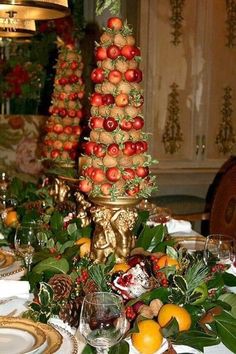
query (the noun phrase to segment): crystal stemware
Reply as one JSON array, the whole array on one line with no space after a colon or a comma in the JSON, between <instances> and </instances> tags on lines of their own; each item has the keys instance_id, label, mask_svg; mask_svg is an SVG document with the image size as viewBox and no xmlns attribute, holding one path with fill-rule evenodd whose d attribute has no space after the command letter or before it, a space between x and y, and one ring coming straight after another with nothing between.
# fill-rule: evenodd
<instances>
[{"instance_id":1,"label":"crystal stemware","mask_svg":"<svg viewBox=\"0 0 236 354\"><path fill-rule=\"evenodd\" d=\"M108 349L120 341L126 331L127 323L122 298L116 294L105 292L94 292L86 295L83 301L81 310L80 321L80 331L83 336L90 345L96 348L97 353L108 353Z\"/></svg>"},{"instance_id":2,"label":"crystal stemware","mask_svg":"<svg viewBox=\"0 0 236 354\"><path fill-rule=\"evenodd\" d=\"M233 237L227 235L219 234L212 234L207 236L204 249L204 260L206 264L210 263L213 260L225 264L230 264L234 261L235 255L235 241Z\"/></svg>"},{"instance_id":3,"label":"crystal stemware","mask_svg":"<svg viewBox=\"0 0 236 354\"><path fill-rule=\"evenodd\" d=\"M15 251L16 249L16 254L20 256L24 261L24 263L27 269L30 270L33 259L33 256L35 252L35 249L38 247L39 243L37 236L40 230L39 226L37 224L31 223L24 223L26 224L19 225L16 229L14 241Z\"/></svg>"}]
</instances>

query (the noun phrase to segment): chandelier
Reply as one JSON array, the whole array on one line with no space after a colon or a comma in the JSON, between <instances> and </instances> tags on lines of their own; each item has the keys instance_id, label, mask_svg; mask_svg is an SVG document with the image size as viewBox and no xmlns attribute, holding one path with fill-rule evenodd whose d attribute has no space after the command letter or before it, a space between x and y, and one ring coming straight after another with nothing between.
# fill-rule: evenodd
<instances>
[{"instance_id":1,"label":"chandelier","mask_svg":"<svg viewBox=\"0 0 236 354\"><path fill-rule=\"evenodd\" d=\"M0 18L8 18L26 20L45 20L54 19L62 17L69 15L68 0L2 0L0 3Z\"/></svg>"},{"instance_id":2,"label":"chandelier","mask_svg":"<svg viewBox=\"0 0 236 354\"><path fill-rule=\"evenodd\" d=\"M0 37L11 38L22 38L29 37L33 36L36 32L36 28L35 21L33 20L15 20L14 24L13 24L6 19L0 18Z\"/></svg>"}]
</instances>

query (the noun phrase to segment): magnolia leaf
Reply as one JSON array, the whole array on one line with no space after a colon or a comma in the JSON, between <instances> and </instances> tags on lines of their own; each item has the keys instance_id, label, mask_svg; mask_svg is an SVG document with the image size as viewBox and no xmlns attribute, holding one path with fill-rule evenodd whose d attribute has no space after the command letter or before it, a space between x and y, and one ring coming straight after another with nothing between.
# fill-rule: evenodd
<instances>
[{"instance_id":1,"label":"magnolia leaf","mask_svg":"<svg viewBox=\"0 0 236 354\"><path fill-rule=\"evenodd\" d=\"M58 211L54 212L52 216L51 215L50 224L51 228L55 231L62 229L64 220L62 215L58 212L56 212Z\"/></svg>"},{"instance_id":2,"label":"magnolia leaf","mask_svg":"<svg viewBox=\"0 0 236 354\"><path fill-rule=\"evenodd\" d=\"M82 351L81 354L94 354L96 353L96 349L91 346L88 344L86 344L86 345Z\"/></svg>"},{"instance_id":3,"label":"magnolia leaf","mask_svg":"<svg viewBox=\"0 0 236 354\"><path fill-rule=\"evenodd\" d=\"M72 240L65 242L64 244L59 247L58 252L60 253L64 253L64 251L68 248L73 246L74 245L74 241Z\"/></svg>"},{"instance_id":4,"label":"magnolia leaf","mask_svg":"<svg viewBox=\"0 0 236 354\"><path fill-rule=\"evenodd\" d=\"M138 213L138 217L134 227L133 230L133 234L138 237L139 234L141 230L143 224L148 220L149 216L149 212L147 211L139 211Z\"/></svg>"},{"instance_id":5,"label":"magnolia leaf","mask_svg":"<svg viewBox=\"0 0 236 354\"><path fill-rule=\"evenodd\" d=\"M179 327L178 323L176 319L172 317L172 318L165 327L162 328L161 331L162 332L164 337L166 338L170 337L174 337L172 336L175 335L179 332Z\"/></svg>"},{"instance_id":6,"label":"magnolia leaf","mask_svg":"<svg viewBox=\"0 0 236 354\"><path fill-rule=\"evenodd\" d=\"M227 348L233 352L235 352L236 344L236 318L234 317L229 313L225 311L222 311L221 315L214 316L215 323L217 331L217 333L223 343Z\"/></svg>"},{"instance_id":7,"label":"magnolia leaf","mask_svg":"<svg viewBox=\"0 0 236 354\"><path fill-rule=\"evenodd\" d=\"M232 287L236 286L236 276L235 276L232 274L225 272L223 274L222 272L222 277L225 285L231 287Z\"/></svg>"},{"instance_id":8,"label":"magnolia leaf","mask_svg":"<svg viewBox=\"0 0 236 354\"><path fill-rule=\"evenodd\" d=\"M125 341L124 340L120 342L109 349L109 354L129 354L129 344Z\"/></svg>"},{"instance_id":9,"label":"magnolia leaf","mask_svg":"<svg viewBox=\"0 0 236 354\"><path fill-rule=\"evenodd\" d=\"M35 266L33 267L32 271L36 272L37 273L41 273L47 270L48 271L52 271L56 273L67 273L69 270L69 265L68 261L64 258L58 259L53 258L55 257L50 257L40 262Z\"/></svg>"},{"instance_id":10,"label":"magnolia leaf","mask_svg":"<svg viewBox=\"0 0 236 354\"><path fill-rule=\"evenodd\" d=\"M181 292L182 294L186 294L188 287L186 280L182 277L184 276L178 275L174 275L173 277L173 281L176 286Z\"/></svg>"},{"instance_id":11,"label":"magnolia leaf","mask_svg":"<svg viewBox=\"0 0 236 354\"><path fill-rule=\"evenodd\" d=\"M77 239L76 238L78 232L78 228L76 223L70 223L67 227L67 231L69 235L73 237L73 239Z\"/></svg>"},{"instance_id":12,"label":"magnolia leaf","mask_svg":"<svg viewBox=\"0 0 236 354\"><path fill-rule=\"evenodd\" d=\"M177 337L176 336L175 344L179 344L189 346L197 349L203 352L204 347L216 345L220 343L220 340L215 333L211 335L197 330L190 330L188 331L184 331L179 333Z\"/></svg>"},{"instance_id":13,"label":"magnolia leaf","mask_svg":"<svg viewBox=\"0 0 236 354\"><path fill-rule=\"evenodd\" d=\"M231 306L231 310L230 311L232 315L236 318L236 294L232 293L224 293L226 294L222 294L219 298L219 300L220 300L230 305Z\"/></svg>"}]
</instances>

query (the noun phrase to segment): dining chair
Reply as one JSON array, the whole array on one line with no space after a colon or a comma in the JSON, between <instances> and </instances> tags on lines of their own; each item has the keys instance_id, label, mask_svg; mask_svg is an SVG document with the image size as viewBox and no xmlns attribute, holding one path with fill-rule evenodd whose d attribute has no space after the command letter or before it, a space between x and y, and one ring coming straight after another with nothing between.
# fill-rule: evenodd
<instances>
[{"instance_id":1,"label":"dining chair","mask_svg":"<svg viewBox=\"0 0 236 354\"><path fill-rule=\"evenodd\" d=\"M172 217L178 220L186 220L192 223L201 222L201 233L204 235L215 233L220 233L232 236L236 239L236 156L231 156L222 166L217 173L209 187L205 201L198 197L190 196L185 196L184 201L188 200L191 205L188 210L188 204L185 204L185 208L184 212L178 212L170 198L167 198L162 206L172 209ZM154 200L151 201L159 205L158 197ZM183 203L183 198L182 201L180 195L175 197ZM172 196L172 200L177 200L173 198Z\"/></svg>"}]
</instances>

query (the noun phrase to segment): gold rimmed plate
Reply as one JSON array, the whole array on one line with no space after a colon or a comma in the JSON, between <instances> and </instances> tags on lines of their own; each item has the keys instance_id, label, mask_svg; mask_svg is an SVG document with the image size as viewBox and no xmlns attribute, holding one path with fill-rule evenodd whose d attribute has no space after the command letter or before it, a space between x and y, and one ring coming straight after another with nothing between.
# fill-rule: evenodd
<instances>
[{"instance_id":1,"label":"gold rimmed plate","mask_svg":"<svg viewBox=\"0 0 236 354\"><path fill-rule=\"evenodd\" d=\"M4 256L4 260L0 265L0 271L3 270L4 270L12 265L15 261L15 257L11 254L9 254L5 253Z\"/></svg>"},{"instance_id":2,"label":"gold rimmed plate","mask_svg":"<svg viewBox=\"0 0 236 354\"><path fill-rule=\"evenodd\" d=\"M0 342L1 354L34 354L41 351L42 352L47 345L46 336L42 328L32 321L14 317L7 317L3 316L5 317L0 317Z\"/></svg>"},{"instance_id":3,"label":"gold rimmed plate","mask_svg":"<svg viewBox=\"0 0 236 354\"><path fill-rule=\"evenodd\" d=\"M46 335L47 343L47 347L45 348L43 353L46 354L50 354L54 353L61 347L63 339L62 335L53 327L51 325L40 323L39 326L44 332Z\"/></svg>"},{"instance_id":4,"label":"gold rimmed plate","mask_svg":"<svg viewBox=\"0 0 236 354\"><path fill-rule=\"evenodd\" d=\"M203 251L205 246L205 237L200 235L195 235L197 236L177 236L172 238L177 242L177 244L181 247L185 248L190 252Z\"/></svg>"}]
</instances>

